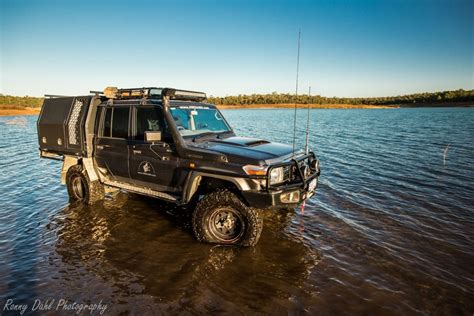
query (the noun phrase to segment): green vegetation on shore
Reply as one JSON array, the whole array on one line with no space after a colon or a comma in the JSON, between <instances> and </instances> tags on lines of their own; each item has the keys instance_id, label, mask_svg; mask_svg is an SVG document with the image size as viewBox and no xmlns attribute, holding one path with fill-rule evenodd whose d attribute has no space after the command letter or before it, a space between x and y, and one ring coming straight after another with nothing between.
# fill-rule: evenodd
<instances>
[{"instance_id":1,"label":"green vegetation on shore","mask_svg":"<svg viewBox=\"0 0 474 316\"><path fill-rule=\"evenodd\" d=\"M420 93L400 96L382 97L356 98L326 97L317 95L313 96L303 94L297 97L293 94L280 94L275 92L271 94L259 94L219 97L209 97L208 102L218 105L237 105L260 104L292 104L296 103L305 104L340 104L363 105L400 105L423 106L423 104L429 105L462 102L474 102L474 90L460 90L447 91L428 93Z\"/></svg>"},{"instance_id":2,"label":"green vegetation on shore","mask_svg":"<svg viewBox=\"0 0 474 316\"><path fill-rule=\"evenodd\" d=\"M474 90L466 90L461 89L457 90L428 93L420 93L400 96L382 97L354 98L332 97L325 97L317 95L311 96L303 94L297 97L293 94L283 94L277 93L244 95L220 97L209 97L207 101L217 105L229 105L288 104L293 104L297 102L301 104L329 104L368 105L383 105L394 106L398 105L417 106L443 104L451 104L471 102L474 103ZM27 107L37 108L42 106L43 98L25 96L25 97L12 96L0 94L0 109L19 109Z\"/></svg>"},{"instance_id":3,"label":"green vegetation on shore","mask_svg":"<svg viewBox=\"0 0 474 316\"><path fill-rule=\"evenodd\" d=\"M41 107L43 102L44 98L33 97L25 96L24 97L12 96L0 94L0 109L20 109L28 107L37 108Z\"/></svg>"}]
</instances>

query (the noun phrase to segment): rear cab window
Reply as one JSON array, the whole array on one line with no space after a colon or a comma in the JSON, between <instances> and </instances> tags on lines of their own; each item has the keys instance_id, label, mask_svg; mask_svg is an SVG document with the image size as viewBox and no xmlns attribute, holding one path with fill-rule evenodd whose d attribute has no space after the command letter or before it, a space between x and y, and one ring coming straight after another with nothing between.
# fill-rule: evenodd
<instances>
[{"instance_id":1,"label":"rear cab window","mask_svg":"<svg viewBox=\"0 0 474 316\"><path fill-rule=\"evenodd\" d=\"M111 107L105 108L105 113L102 132L99 136L103 137L126 139L128 138L130 109L130 107L126 106L124 107Z\"/></svg>"}]
</instances>

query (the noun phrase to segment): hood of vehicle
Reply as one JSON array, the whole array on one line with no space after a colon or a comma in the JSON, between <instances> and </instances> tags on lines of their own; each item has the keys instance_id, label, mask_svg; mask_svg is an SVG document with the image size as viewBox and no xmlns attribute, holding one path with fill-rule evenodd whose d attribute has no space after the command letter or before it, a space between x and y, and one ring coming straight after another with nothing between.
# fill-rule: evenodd
<instances>
[{"instance_id":1,"label":"hood of vehicle","mask_svg":"<svg viewBox=\"0 0 474 316\"><path fill-rule=\"evenodd\" d=\"M193 146L220 153L226 155L229 162L248 164L256 164L291 154L292 152L292 146L279 143L271 142L256 138L240 137L235 136L223 139L214 139L203 142L193 144Z\"/></svg>"}]
</instances>

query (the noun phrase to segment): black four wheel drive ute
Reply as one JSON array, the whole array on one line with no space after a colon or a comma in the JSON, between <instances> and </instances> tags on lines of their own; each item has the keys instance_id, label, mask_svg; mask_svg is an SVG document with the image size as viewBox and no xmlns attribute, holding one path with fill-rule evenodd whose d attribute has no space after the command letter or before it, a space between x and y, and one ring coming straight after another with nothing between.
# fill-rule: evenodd
<instances>
[{"instance_id":1,"label":"black four wheel drive ute","mask_svg":"<svg viewBox=\"0 0 474 316\"><path fill-rule=\"evenodd\" d=\"M293 151L293 147L256 138L237 137L216 106L202 102L207 98L204 93L167 88L150 88L128 89L107 88L101 93L92 91L93 95L72 97L50 96L45 100L37 122L40 157L63 160L61 182L66 185L71 200L78 200L91 204L103 199L105 189L111 187L176 203L193 205L193 229L198 240L213 243L253 246L258 242L262 229L261 208L294 208L314 194L316 189L319 173L319 163L313 152Z\"/></svg>"}]
</instances>

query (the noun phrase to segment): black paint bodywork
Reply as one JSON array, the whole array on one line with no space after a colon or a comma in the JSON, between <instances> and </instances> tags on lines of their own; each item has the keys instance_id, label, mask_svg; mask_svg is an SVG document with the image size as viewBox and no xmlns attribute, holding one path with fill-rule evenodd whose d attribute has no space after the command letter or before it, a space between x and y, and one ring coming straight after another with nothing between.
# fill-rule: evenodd
<instances>
[{"instance_id":1,"label":"black paint bodywork","mask_svg":"<svg viewBox=\"0 0 474 316\"><path fill-rule=\"evenodd\" d=\"M259 151L258 146L249 151L244 143L250 139L236 137L233 132L223 135L218 139L212 136L194 141L190 138L184 137L177 141L171 134L167 140L152 143L136 140L134 133L134 118L137 108L153 106L163 112L162 102L158 100L151 100L144 104L135 100L127 100L125 101L116 101L112 104L103 103L99 106L96 121L100 123L96 125L95 138L95 159L99 168L107 169L111 177L115 180L149 187L155 190L171 193L180 193L184 188L186 179L190 171L197 171L225 176L249 178L242 169L242 164L257 163L263 164L266 158L272 158L276 156L270 153L268 147L270 143L265 144L266 151ZM103 129L105 109L109 107L121 107L126 105L131 109L130 113L129 128L131 132L128 139L120 139L101 137L101 129ZM149 175L140 172L140 162L148 161L155 172ZM170 107L184 105L203 105L198 103L171 101ZM178 148L179 140L185 145ZM215 108L215 106L206 104L207 107ZM290 149L288 145L285 154ZM175 123L168 122L168 126ZM189 167L192 162L194 167Z\"/></svg>"},{"instance_id":2,"label":"black paint bodywork","mask_svg":"<svg viewBox=\"0 0 474 316\"><path fill-rule=\"evenodd\" d=\"M85 148L83 145L85 141L85 136L84 127L86 116L93 96L79 96L77 97L62 97L45 99L44 103L37 122L38 140L40 150L44 150L52 153L78 155L85 155ZM75 107L76 102L80 102L83 104Z\"/></svg>"},{"instance_id":3,"label":"black paint bodywork","mask_svg":"<svg viewBox=\"0 0 474 316\"><path fill-rule=\"evenodd\" d=\"M299 189L302 199L293 205L283 205L286 207L295 206L306 199L309 181L319 176L319 169L305 176L301 171L303 164L308 165L308 161L316 158L313 153L304 156L301 152L294 156L292 146L267 141L255 138L239 137L232 131L199 138L181 136L170 114L169 107L190 106L204 106L215 109L214 105L191 101L170 100L165 105L163 99L132 99L112 100L101 97L94 120L93 152L87 153L94 161L94 167L111 180L163 192L175 196L178 202L187 203L190 199L192 181L198 177L203 178L207 177L230 183L239 190L248 205L261 208L283 206L280 200L280 194ZM79 158L86 156L86 152L84 124L89 105L92 101L92 96L46 99L38 122L38 138L41 152L50 152L62 155L72 155ZM163 135L163 140L152 143L137 139L135 121L137 109L153 107L162 114L168 129ZM103 136L106 108L125 107L129 108L128 138L118 138ZM71 119L72 106L77 99L83 100L85 104L78 119L82 127L79 134L80 142L77 146L65 142L62 146L42 142L43 137L50 139L61 136L68 139L70 129L68 123ZM293 175L292 179L278 186L270 186L267 180L272 168L286 165ZM270 166L266 176L249 176L242 168L246 165ZM56 115L52 114L57 109Z\"/></svg>"}]
</instances>

